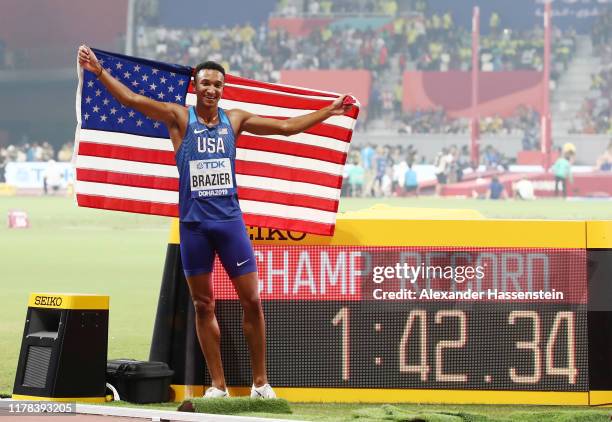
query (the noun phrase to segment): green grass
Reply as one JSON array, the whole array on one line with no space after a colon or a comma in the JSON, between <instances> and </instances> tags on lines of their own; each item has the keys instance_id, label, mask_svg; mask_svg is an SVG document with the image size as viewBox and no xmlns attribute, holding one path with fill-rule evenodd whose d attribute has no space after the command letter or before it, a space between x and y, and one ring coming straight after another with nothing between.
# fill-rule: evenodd
<instances>
[{"instance_id":1,"label":"green grass","mask_svg":"<svg viewBox=\"0 0 612 422\"><path fill-rule=\"evenodd\" d=\"M78 208L67 198L0 198L0 216L5 220L8 209L22 209L28 211L32 227L27 230L8 230L4 224L0 227L0 279L3 304L0 308L0 392L11 391L25 320L29 293L39 291L71 292L105 294L112 296L109 329L109 358L127 357L147 359L167 244L169 222L165 218L125 214Z\"/></svg>"},{"instance_id":2,"label":"green grass","mask_svg":"<svg viewBox=\"0 0 612 422\"><path fill-rule=\"evenodd\" d=\"M341 201L339 210L343 212L367 208L380 203L396 207L441 208L451 208L474 209L480 212L487 218L512 219L544 219L577 220L585 219L594 220L612 220L612 201L601 201L593 200L571 201L560 199L540 199L533 201L520 201L511 199L502 201L450 198L419 197L421 198L345 198Z\"/></svg>"},{"instance_id":3,"label":"green grass","mask_svg":"<svg viewBox=\"0 0 612 422\"><path fill-rule=\"evenodd\" d=\"M233 397L229 398L195 398L184 402L180 407L186 407L195 412L200 413L223 414L256 413L281 414L291 414L292 412L288 402L283 399L255 400L248 397Z\"/></svg>"},{"instance_id":4,"label":"green grass","mask_svg":"<svg viewBox=\"0 0 612 422\"><path fill-rule=\"evenodd\" d=\"M9 209L22 209L28 211L32 227L27 230L9 230L3 222L0 226L0 289L2 301L0 308L0 393L10 393L12 389L29 294L36 291L75 292L111 295L108 359L124 357L147 360L149 350L167 243L169 220L165 218L77 208L71 199L56 197L0 197L0 218L5 219ZM344 211L366 208L378 203L396 206L428 208L473 208L490 218L606 219L612 219L612 202L547 200L531 202L419 198L393 199L343 199L339 210ZM286 418L309 420L350 420L363 421L365 416L402 418L406 412L447 412L484 413L491 417L507 417L515 411L538 412L543 411L560 417L554 421L571 420L562 417L583 417L576 413L585 409L503 406L431 406L397 405L396 416L380 414L386 411L380 405L314 404L291 403L294 413ZM608 414L608 410L596 409L597 418ZM363 414L352 413L365 409ZM576 419L581 420L609 420L605 419Z\"/></svg>"}]
</instances>

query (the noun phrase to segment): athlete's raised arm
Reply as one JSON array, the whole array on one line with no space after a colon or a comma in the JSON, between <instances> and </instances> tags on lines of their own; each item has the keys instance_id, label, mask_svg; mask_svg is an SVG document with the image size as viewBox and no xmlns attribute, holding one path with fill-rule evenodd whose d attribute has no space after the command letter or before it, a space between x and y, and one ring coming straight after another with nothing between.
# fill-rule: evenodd
<instances>
[{"instance_id":1,"label":"athlete's raised arm","mask_svg":"<svg viewBox=\"0 0 612 422\"><path fill-rule=\"evenodd\" d=\"M308 114L283 120L261 117L243 110L237 109L230 110L231 117L237 119L239 128L237 137L243 130L257 135L283 135L287 136L299 133L323 121L332 116L341 115L348 111L352 106L352 102L344 103L348 93L339 97L330 105Z\"/></svg>"},{"instance_id":2,"label":"athlete's raised arm","mask_svg":"<svg viewBox=\"0 0 612 422\"><path fill-rule=\"evenodd\" d=\"M85 69L95 74L99 80L103 83L106 88L122 105L135 109L151 119L162 121L168 128L171 138L176 149L178 148L177 144L182 140L182 135L185 131L187 123L188 115L187 110L182 106L177 104L166 102L160 102L134 92L118 80L112 76L102 67L95 54L89 47L83 45L79 47L78 54L79 64Z\"/></svg>"}]
</instances>

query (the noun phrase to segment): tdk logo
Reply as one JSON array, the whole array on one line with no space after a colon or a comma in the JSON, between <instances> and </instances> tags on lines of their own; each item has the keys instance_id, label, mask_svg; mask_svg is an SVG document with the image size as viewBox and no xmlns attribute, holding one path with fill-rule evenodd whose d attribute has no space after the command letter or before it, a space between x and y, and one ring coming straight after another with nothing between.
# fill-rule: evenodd
<instances>
[{"instance_id":1,"label":"tdk logo","mask_svg":"<svg viewBox=\"0 0 612 422\"><path fill-rule=\"evenodd\" d=\"M38 306L45 306L58 307L62 305L63 301L62 297L44 296L36 296L35 299L34 304Z\"/></svg>"},{"instance_id":2,"label":"tdk logo","mask_svg":"<svg viewBox=\"0 0 612 422\"><path fill-rule=\"evenodd\" d=\"M197 167L197 169L201 170L204 169L224 169L225 167L225 163L223 160L217 161L208 160L206 161L202 161L198 162Z\"/></svg>"}]
</instances>

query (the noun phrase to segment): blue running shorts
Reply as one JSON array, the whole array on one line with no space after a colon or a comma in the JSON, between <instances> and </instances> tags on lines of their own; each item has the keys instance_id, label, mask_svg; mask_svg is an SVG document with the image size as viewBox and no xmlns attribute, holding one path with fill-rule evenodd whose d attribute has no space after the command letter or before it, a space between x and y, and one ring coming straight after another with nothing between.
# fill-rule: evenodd
<instances>
[{"instance_id":1,"label":"blue running shorts","mask_svg":"<svg viewBox=\"0 0 612 422\"><path fill-rule=\"evenodd\" d=\"M257 272L257 267L252 245L245 226L243 220L238 220L206 222L180 222L180 247L182 263L185 275L190 276L212 272L215 257L217 253L221 262L231 279L251 272Z\"/></svg>"}]
</instances>

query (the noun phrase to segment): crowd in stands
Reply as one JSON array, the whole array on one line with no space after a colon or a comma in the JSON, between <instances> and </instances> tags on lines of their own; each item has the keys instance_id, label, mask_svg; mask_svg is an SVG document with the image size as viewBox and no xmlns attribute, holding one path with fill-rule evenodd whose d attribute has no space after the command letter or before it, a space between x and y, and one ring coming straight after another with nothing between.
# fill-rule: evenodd
<instances>
[{"instance_id":1,"label":"crowd in stands","mask_svg":"<svg viewBox=\"0 0 612 422\"><path fill-rule=\"evenodd\" d=\"M357 15L361 14L372 15L395 15L399 7L396 0L307 0L302 3L302 10L299 9L295 3L288 0L279 0L275 12L276 15L285 17L306 16L314 17L317 16L342 15ZM424 0L418 0L419 7L425 4Z\"/></svg>"},{"instance_id":2,"label":"crowd in stands","mask_svg":"<svg viewBox=\"0 0 612 422\"><path fill-rule=\"evenodd\" d=\"M229 72L258 80L277 82L280 77L280 69L371 69L374 75L368 118L384 118L389 126L416 133L465 133L468 127L466 122L451 119L437 111L420 111L406 115L401 112L402 87L400 74L407 69L432 70L469 70L471 66L471 29L456 26L451 14L427 14L425 2L416 2L410 13L398 13L396 1L390 0L326 1L311 0L303 3L305 10L295 10L295 2L280 0L276 13L284 16L343 13L388 15L388 23L379 28L366 27L359 29L331 25L313 31L307 36L293 36L282 29L269 28L264 24L256 28L248 24L229 28L173 29L157 25L140 25L137 29L137 54L159 60L180 63L197 63L204 57L221 62ZM481 70L488 71L526 69L542 70L543 36L540 29L524 32L517 32L503 29L503 18L493 13L481 41ZM553 79L567 66L574 52L576 36L574 32L555 30L553 46ZM481 132L493 133L516 128L516 122L492 116L482 124ZM537 132L539 119L531 119L529 131Z\"/></svg>"},{"instance_id":3,"label":"crowd in stands","mask_svg":"<svg viewBox=\"0 0 612 422\"><path fill-rule=\"evenodd\" d=\"M436 181L431 180L431 186L434 186L438 194L444 184L459 182L463 180L465 170L474 170L476 166L471 162L469 149L466 144L460 148L455 145L442 149L432 161L428 161L412 144L390 146L392 145L379 146L369 144L361 147L352 146L344 170L344 180L341 194L345 196L360 197L381 197L419 195L421 187L424 181L419 180L413 165L429 164L435 167ZM502 154L491 145L487 145L483 150L480 162L486 170L494 170L507 171L512 160Z\"/></svg>"},{"instance_id":4,"label":"crowd in stands","mask_svg":"<svg viewBox=\"0 0 612 422\"><path fill-rule=\"evenodd\" d=\"M589 94L585 99L570 131L574 133L597 134L605 134L612 135L611 101L612 95L612 44L612 7L610 4L604 12L597 18L592 30L592 42L597 55L601 57L602 70L591 75L591 84Z\"/></svg>"},{"instance_id":5,"label":"crowd in stands","mask_svg":"<svg viewBox=\"0 0 612 422\"><path fill-rule=\"evenodd\" d=\"M595 49L595 54L603 58L601 59L608 62L612 61L612 56L611 58L612 51L612 5L608 4L607 6L603 4L600 6L603 10L596 19L592 27L591 37L593 46Z\"/></svg>"},{"instance_id":6,"label":"crowd in stands","mask_svg":"<svg viewBox=\"0 0 612 422\"><path fill-rule=\"evenodd\" d=\"M265 24L256 29L249 24L230 28L202 29L172 29L161 26L153 27L139 26L137 37L138 54L164 61L191 63L200 59L204 56L224 62L230 71L249 77L257 76L266 80L274 79L269 72L282 69L365 69L381 71L389 67L392 59L396 60L400 71L405 70L410 62L420 70L469 70L471 66L471 31L462 27L455 27L450 12L441 16L434 14L430 16L416 14L406 17L397 17L384 27L360 29L329 26L313 31L306 37L292 36L281 29L268 29ZM543 36L540 30L517 32L508 30L492 31L481 38L481 69L487 71L526 69L542 70L542 50ZM575 33L555 31L553 61L556 65L555 69L560 70L566 67L575 48ZM205 52L200 46L206 46Z\"/></svg>"},{"instance_id":7,"label":"crowd in stands","mask_svg":"<svg viewBox=\"0 0 612 422\"><path fill-rule=\"evenodd\" d=\"M53 146L48 141L34 142L25 141L18 145L11 144L6 147L0 146L0 183L4 183L4 177L6 165L10 162L47 162L51 160L62 162L70 162L72 158L74 146L72 142L67 142L56 152Z\"/></svg>"},{"instance_id":8,"label":"crowd in stands","mask_svg":"<svg viewBox=\"0 0 612 422\"><path fill-rule=\"evenodd\" d=\"M592 81L590 90L588 96L584 101L576 119L574 121L571 131L575 133L598 134L607 134L612 135L611 103L612 89L612 62L608 67L591 76Z\"/></svg>"},{"instance_id":9,"label":"crowd in stands","mask_svg":"<svg viewBox=\"0 0 612 422\"><path fill-rule=\"evenodd\" d=\"M55 151L54 147L47 141L38 142L34 142L25 142L18 145L11 144L6 147L0 146L0 161L9 162L36 162L54 160L62 162L71 162L74 146L72 142L65 143L59 150Z\"/></svg>"},{"instance_id":10,"label":"crowd in stands","mask_svg":"<svg viewBox=\"0 0 612 422\"><path fill-rule=\"evenodd\" d=\"M420 156L412 144L392 146L388 145L382 146L377 146L373 144L369 144L360 148L352 146L344 170L344 180L341 195L355 197L385 197L401 195L411 192L418 194L418 181L412 165L425 163L425 157Z\"/></svg>"},{"instance_id":11,"label":"crowd in stands","mask_svg":"<svg viewBox=\"0 0 612 422\"><path fill-rule=\"evenodd\" d=\"M538 111L522 106L517 108L513 114L503 118L498 115L481 118L479 130L481 134L491 134L522 135L522 150L529 150L533 149L539 135L540 117ZM413 112L404 112L399 115L398 133L413 134L443 133L448 134L464 134L469 133L469 120L465 118L451 118L441 107L434 110L417 110Z\"/></svg>"}]
</instances>

